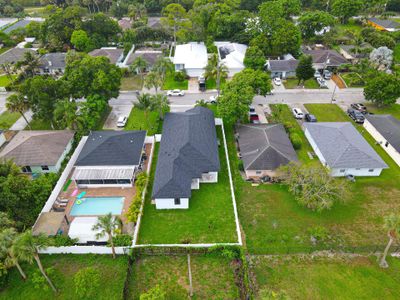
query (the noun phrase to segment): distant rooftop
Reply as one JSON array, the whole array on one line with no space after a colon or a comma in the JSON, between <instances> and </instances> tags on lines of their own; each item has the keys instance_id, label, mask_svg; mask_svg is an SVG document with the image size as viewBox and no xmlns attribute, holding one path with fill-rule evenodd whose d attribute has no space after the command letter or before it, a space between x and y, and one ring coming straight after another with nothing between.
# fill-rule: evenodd
<instances>
[{"instance_id":1,"label":"distant rooftop","mask_svg":"<svg viewBox=\"0 0 400 300\"><path fill-rule=\"evenodd\" d=\"M396 29L400 28L400 23L394 21L389 19L380 19L373 17L374 18L369 18L368 21L372 22L378 25L387 29Z\"/></svg>"},{"instance_id":2,"label":"distant rooftop","mask_svg":"<svg viewBox=\"0 0 400 300\"><path fill-rule=\"evenodd\" d=\"M391 115L366 115L366 118L384 138L398 151L400 152L400 121Z\"/></svg>"}]
</instances>

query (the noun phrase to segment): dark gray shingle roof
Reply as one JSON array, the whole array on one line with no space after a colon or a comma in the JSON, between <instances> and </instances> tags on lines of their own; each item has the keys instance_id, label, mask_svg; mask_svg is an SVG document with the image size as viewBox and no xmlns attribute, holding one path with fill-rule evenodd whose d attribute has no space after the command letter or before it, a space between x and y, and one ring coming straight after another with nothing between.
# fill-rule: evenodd
<instances>
[{"instance_id":1,"label":"dark gray shingle roof","mask_svg":"<svg viewBox=\"0 0 400 300\"><path fill-rule=\"evenodd\" d=\"M277 72L281 71L290 72L294 72L296 69L298 65L299 61L295 59L291 59L287 60L269 60L269 67L272 72Z\"/></svg>"},{"instance_id":2,"label":"dark gray shingle roof","mask_svg":"<svg viewBox=\"0 0 400 300\"><path fill-rule=\"evenodd\" d=\"M89 135L87 140L76 162L75 166L126 166L139 165L142 154L142 151L146 134L146 131L92 131Z\"/></svg>"},{"instance_id":3,"label":"dark gray shingle roof","mask_svg":"<svg viewBox=\"0 0 400 300\"><path fill-rule=\"evenodd\" d=\"M33 21L31 20L24 20L24 19L16 22L10 26L3 30L3 32L7 33L7 34L19 28L22 28L26 26Z\"/></svg>"},{"instance_id":4,"label":"dark gray shingle roof","mask_svg":"<svg viewBox=\"0 0 400 300\"><path fill-rule=\"evenodd\" d=\"M66 60L65 62L66 57L66 53L56 52L58 53L48 53L42 56L39 60L39 66L40 68L59 69L65 69L66 65Z\"/></svg>"},{"instance_id":5,"label":"dark gray shingle roof","mask_svg":"<svg viewBox=\"0 0 400 300\"><path fill-rule=\"evenodd\" d=\"M369 18L368 20L378 25L388 29L395 28L400 28L400 23L398 23L392 20L387 19Z\"/></svg>"},{"instance_id":6,"label":"dark gray shingle roof","mask_svg":"<svg viewBox=\"0 0 400 300\"><path fill-rule=\"evenodd\" d=\"M400 120L396 119L391 115L366 115L366 118L384 138L398 151L400 152Z\"/></svg>"},{"instance_id":7,"label":"dark gray shingle roof","mask_svg":"<svg viewBox=\"0 0 400 300\"><path fill-rule=\"evenodd\" d=\"M241 156L244 164L245 170L276 170L279 166L288 164L291 161L298 161L297 155L288 137L282 124L241 124L236 127L239 138L238 138Z\"/></svg>"},{"instance_id":8,"label":"dark gray shingle roof","mask_svg":"<svg viewBox=\"0 0 400 300\"><path fill-rule=\"evenodd\" d=\"M18 62L24 60L25 54L25 53L30 52L33 54L37 54L35 53L37 52L29 48L13 48L9 50L0 55L0 65L3 64L13 64Z\"/></svg>"},{"instance_id":9,"label":"dark gray shingle roof","mask_svg":"<svg viewBox=\"0 0 400 300\"><path fill-rule=\"evenodd\" d=\"M309 55L311 55L313 62L318 64L325 63L329 66L339 66L339 65L347 63L347 60L340 54L337 51L333 50L316 49L314 50L303 50L304 54Z\"/></svg>"},{"instance_id":10,"label":"dark gray shingle roof","mask_svg":"<svg viewBox=\"0 0 400 300\"><path fill-rule=\"evenodd\" d=\"M128 59L126 64L129 65L131 65L137 57L141 57L148 63L149 67L153 66L156 60L163 55L161 51L155 50L140 50L131 54Z\"/></svg>"},{"instance_id":11,"label":"dark gray shingle roof","mask_svg":"<svg viewBox=\"0 0 400 300\"><path fill-rule=\"evenodd\" d=\"M191 195L191 183L193 178L200 178L202 173L219 171L220 166L214 115L212 111L199 106L182 113L168 113L164 119L163 129L152 195L153 198L189 198Z\"/></svg>"},{"instance_id":12,"label":"dark gray shingle roof","mask_svg":"<svg viewBox=\"0 0 400 300\"><path fill-rule=\"evenodd\" d=\"M107 57L110 61L111 64L116 64L122 55L123 53L123 49L103 48L99 48L101 49L96 49L88 53L92 56L95 57L102 56Z\"/></svg>"},{"instance_id":13,"label":"dark gray shingle roof","mask_svg":"<svg viewBox=\"0 0 400 300\"><path fill-rule=\"evenodd\" d=\"M350 122L320 122L318 123L304 123L305 128L307 129L330 168L389 168L381 158Z\"/></svg>"}]
</instances>

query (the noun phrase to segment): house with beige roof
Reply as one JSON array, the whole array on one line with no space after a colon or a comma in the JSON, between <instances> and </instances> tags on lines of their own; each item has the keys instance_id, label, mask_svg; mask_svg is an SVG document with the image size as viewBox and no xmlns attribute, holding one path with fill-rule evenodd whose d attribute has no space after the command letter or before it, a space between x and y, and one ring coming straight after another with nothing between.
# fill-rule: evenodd
<instances>
[{"instance_id":1,"label":"house with beige roof","mask_svg":"<svg viewBox=\"0 0 400 300\"><path fill-rule=\"evenodd\" d=\"M13 139L4 147L0 154L0 158L10 159L14 161L14 163L20 167L22 172L30 174L35 173L55 173L59 171L62 162L72 147L74 132L66 130L40 131L28 130L30 131L21 131L15 135Z\"/></svg>"}]
</instances>

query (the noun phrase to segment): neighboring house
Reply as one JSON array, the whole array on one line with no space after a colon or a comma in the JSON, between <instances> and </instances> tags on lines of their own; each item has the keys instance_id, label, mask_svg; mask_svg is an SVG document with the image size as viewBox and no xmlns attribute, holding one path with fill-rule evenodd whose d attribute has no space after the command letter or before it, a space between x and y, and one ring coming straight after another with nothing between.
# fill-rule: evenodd
<instances>
[{"instance_id":1,"label":"neighboring house","mask_svg":"<svg viewBox=\"0 0 400 300\"><path fill-rule=\"evenodd\" d=\"M271 77L273 78L278 77L283 79L296 76L296 69L298 65L299 61L295 59L292 55L286 55L283 59L279 60L268 60L266 64L267 68L271 73Z\"/></svg>"},{"instance_id":2,"label":"neighboring house","mask_svg":"<svg viewBox=\"0 0 400 300\"><path fill-rule=\"evenodd\" d=\"M373 48L370 44L366 43L364 43L358 48L354 45L340 45L339 47L339 51L342 56L353 64L358 62L360 59L369 57L369 53L373 50Z\"/></svg>"},{"instance_id":3,"label":"neighboring house","mask_svg":"<svg viewBox=\"0 0 400 300\"><path fill-rule=\"evenodd\" d=\"M400 30L400 23L387 19L369 18L367 22L370 25L379 30L383 31L387 31L391 32L398 31Z\"/></svg>"},{"instance_id":4,"label":"neighboring house","mask_svg":"<svg viewBox=\"0 0 400 300\"><path fill-rule=\"evenodd\" d=\"M175 50L174 56L172 59L176 71L186 70L188 77L198 77L203 75L205 67L207 66L208 60L207 49L204 43L191 42L186 44L180 45L176 45Z\"/></svg>"},{"instance_id":5,"label":"neighboring house","mask_svg":"<svg viewBox=\"0 0 400 300\"><path fill-rule=\"evenodd\" d=\"M400 120L396 119L391 115L367 115L363 125L364 127L374 138L396 163L400 166Z\"/></svg>"},{"instance_id":6,"label":"neighboring house","mask_svg":"<svg viewBox=\"0 0 400 300\"><path fill-rule=\"evenodd\" d=\"M228 77L232 77L235 74L241 71L245 68L244 63L243 63L247 47L246 45L242 44L227 42L215 42L214 44L218 50L219 61L225 65L228 69Z\"/></svg>"},{"instance_id":7,"label":"neighboring house","mask_svg":"<svg viewBox=\"0 0 400 300\"><path fill-rule=\"evenodd\" d=\"M123 31L127 30L132 28L132 22L130 18L123 18L120 20L118 20L118 24Z\"/></svg>"},{"instance_id":8,"label":"neighboring house","mask_svg":"<svg viewBox=\"0 0 400 300\"><path fill-rule=\"evenodd\" d=\"M10 26L3 30L4 33L8 34L12 32L12 31L17 29L26 27L26 26L32 22L32 20L23 19L14 23Z\"/></svg>"},{"instance_id":9,"label":"neighboring house","mask_svg":"<svg viewBox=\"0 0 400 300\"><path fill-rule=\"evenodd\" d=\"M137 50L129 55L129 57L125 60L124 65L125 63L127 67L131 66L137 57L141 57L146 61L148 65L145 71L150 71L153 66L155 62L158 58L163 56L163 54L161 50L157 50L150 48L142 48L144 49Z\"/></svg>"},{"instance_id":10,"label":"neighboring house","mask_svg":"<svg viewBox=\"0 0 400 300\"><path fill-rule=\"evenodd\" d=\"M4 134L4 131L2 130L0 130L0 147L6 142L6 138Z\"/></svg>"},{"instance_id":11,"label":"neighboring house","mask_svg":"<svg viewBox=\"0 0 400 300\"><path fill-rule=\"evenodd\" d=\"M95 57L102 56L107 57L110 61L111 64L119 65L123 61L124 55L123 56L124 51L123 49L119 49L114 47L103 47L105 48L96 49L88 53L91 56Z\"/></svg>"},{"instance_id":12,"label":"neighboring house","mask_svg":"<svg viewBox=\"0 0 400 300\"><path fill-rule=\"evenodd\" d=\"M297 155L282 124L240 124L236 126L237 137L241 159L243 163L244 170L247 178L255 178L257 179L265 176L276 177L276 169L293 161L298 161Z\"/></svg>"},{"instance_id":13,"label":"neighboring house","mask_svg":"<svg viewBox=\"0 0 400 300\"><path fill-rule=\"evenodd\" d=\"M136 172L140 169L145 139L146 135L146 131L113 131L91 131L77 159L72 177L78 187L83 188L108 187L132 187Z\"/></svg>"},{"instance_id":14,"label":"neighboring house","mask_svg":"<svg viewBox=\"0 0 400 300\"><path fill-rule=\"evenodd\" d=\"M37 54L38 53L34 50L29 48L12 48L0 55L0 65L3 65L8 64L13 65L24 60L25 58L25 53L29 52L33 54Z\"/></svg>"},{"instance_id":15,"label":"neighboring house","mask_svg":"<svg viewBox=\"0 0 400 300\"><path fill-rule=\"evenodd\" d=\"M314 69L319 70L321 70L327 68L336 68L343 64L347 64L347 60L335 50L320 49L306 50L308 49L302 51L305 55L309 55L312 57L313 65Z\"/></svg>"},{"instance_id":16,"label":"neighboring house","mask_svg":"<svg viewBox=\"0 0 400 300\"><path fill-rule=\"evenodd\" d=\"M39 60L38 70L38 74L45 75L50 74L48 75L52 75L59 76L64 74L66 66L66 53L63 53L59 52L57 53L48 53L43 55Z\"/></svg>"},{"instance_id":17,"label":"neighboring house","mask_svg":"<svg viewBox=\"0 0 400 300\"><path fill-rule=\"evenodd\" d=\"M160 17L148 17L148 21L147 26L153 29L158 29L162 28L161 19Z\"/></svg>"},{"instance_id":18,"label":"neighboring house","mask_svg":"<svg viewBox=\"0 0 400 300\"><path fill-rule=\"evenodd\" d=\"M386 164L362 136L350 122L319 122L317 123L304 123L305 129L305 134L315 153L323 165L330 169L332 176L344 176L348 175L359 176L379 176L382 170L388 168Z\"/></svg>"},{"instance_id":19,"label":"neighboring house","mask_svg":"<svg viewBox=\"0 0 400 300\"><path fill-rule=\"evenodd\" d=\"M214 183L218 181L218 173L220 166L214 115L212 111L203 107L196 107L184 112L166 114L164 122L152 194L157 209L185 209L189 208L189 199L192 194L191 189L200 189L200 183Z\"/></svg>"},{"instance_id":20,"label":"neighboring house","mask_svg":"<svg viewBox=\"0 0 400 300\"><path fill-rule=\"evenodd\" d=\"M74 132L66 130L42 131L27 130L18 132L4 148L0 154L0 157L7 159L12 159L16 165L20 167L23 173L55 173L59 171L62 162L72 147Z\"/></svg>"}]
</instances>

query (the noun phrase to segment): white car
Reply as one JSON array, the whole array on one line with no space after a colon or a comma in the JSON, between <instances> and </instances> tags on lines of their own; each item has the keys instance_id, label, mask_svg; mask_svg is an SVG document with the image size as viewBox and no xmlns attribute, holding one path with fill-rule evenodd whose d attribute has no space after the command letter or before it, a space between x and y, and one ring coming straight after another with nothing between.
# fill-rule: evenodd
<instances>
[{"instance_id":1,"label":"white car","mask_svg":"<svg viewBox=\"0 0 400 300\"><path fill-rule=\"evenodd\" d=\"M321 74L317 69L314 74L314 78L318 79L319 78L321 77Z\"/></svg>"},{"instance_id":2,"label":"white car","mask_svg":"<svg viewBox=\"0 0 400 300\"><path fill-rule=\"evenodd\" d=\"M297 108L293 108L292 110L293 116L297 119L303 119L304 115L304 113L300 110L302 109Z\"/></svg>"},{"instance_id":3,"label":"white car","mask_svg":"<svg viewBox=\"0 0 400 300\"><path fill-rule=\"evenodd\" d=\"M282 80L280 78L276 77L273 79L274 84L278 86L280 86L282 84Z\"/></svg>"},{"instance_id":4,"label":"white car","mask_svg":"<svg viewBox=\"0 0 400 300\"><path fill-rule=\"evenodd\" d=\"M125 116L120 116L117 121L117 126L118 128L122 128L125 127L125 126L127 122L127 117Z\"/></svg>"},{"instance_id":5,"label":"white car","mask_svg":"<svg viewBox=\"0 0 400 300\"><path fill-rule=\"evenodd\" d=\"M210 96L209 101L206 102L213 104L216 104L219 97L219 95L213 95L211 96Z\"/></svg>"},{"instance_id":6,"label":"white car","mask_svg":"<svg viewBox=\"0 0 400 300\"><path fill-rule=\"evenodd\" d=\"M167 96L184 96L184 91L177 89L173 89L175 90L171 90L167 91Z\"/></svg>"}]
</instances>

